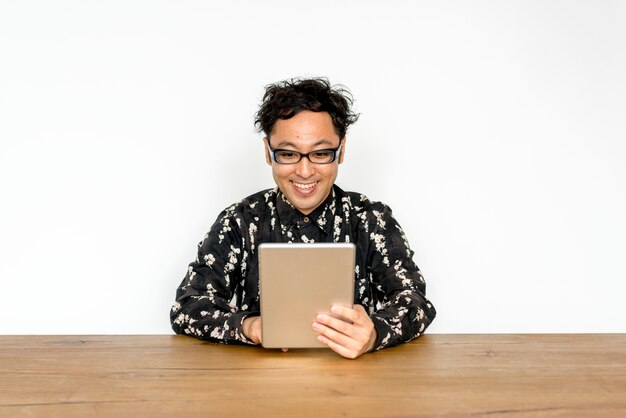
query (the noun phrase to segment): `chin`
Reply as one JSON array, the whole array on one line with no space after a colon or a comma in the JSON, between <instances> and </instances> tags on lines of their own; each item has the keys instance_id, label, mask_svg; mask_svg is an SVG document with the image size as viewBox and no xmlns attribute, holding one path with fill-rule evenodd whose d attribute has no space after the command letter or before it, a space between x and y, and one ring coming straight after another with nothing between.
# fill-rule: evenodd
<instances>
[{"instance_id":1,"label":"chin","mask_svg":"<svg viewBox=\"0 0 626 418\"><path fill-rule=\"evenodd\" d=\"M298 210L304 214L308 214L314 210L323 202L330 190L322 190L319 183L312 195L306 196L299 195L296 191L291 189L294 187L290 182L285 185L279 186L282 192L290 203Z\"/></svg>"}]
</instances>

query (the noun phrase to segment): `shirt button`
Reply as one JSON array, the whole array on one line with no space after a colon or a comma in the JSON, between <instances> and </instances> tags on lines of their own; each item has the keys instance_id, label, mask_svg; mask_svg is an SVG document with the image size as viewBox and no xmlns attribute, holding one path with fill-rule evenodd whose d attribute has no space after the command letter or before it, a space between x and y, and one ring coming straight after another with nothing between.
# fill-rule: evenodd
<instances>
[{"instance_id":1,"label":"shirt button","mask_svg":"<svg viewBox=\"0 0 626 418\"><path fill-rule=\"evenodd\" d=\"M303 220L305 223L308 222L309 222L309 217L304 217Z\"/></svg>"}]
</instances>

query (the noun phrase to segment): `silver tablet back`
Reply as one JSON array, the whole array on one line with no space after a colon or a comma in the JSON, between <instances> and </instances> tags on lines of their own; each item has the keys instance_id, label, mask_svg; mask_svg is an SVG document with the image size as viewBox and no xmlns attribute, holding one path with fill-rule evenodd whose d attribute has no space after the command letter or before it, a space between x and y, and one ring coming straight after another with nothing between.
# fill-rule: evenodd
<instances>
[{"instance_id":1,"label":"silver tablet back","mask_svg":"<svg viewBox=\"0 0 626 418\"><path fill-rule=\"evenodd\" d=\"M312 325L316 315L321 312L329 312L331 305L336 304L352 307L354 299L355 247L353 243L317 243L313 244L293 243L264 243L259 246L260 303L262 320L262 345L267 348L299 348L324 347L316 338Z\"/></svg>"}]
</instances>

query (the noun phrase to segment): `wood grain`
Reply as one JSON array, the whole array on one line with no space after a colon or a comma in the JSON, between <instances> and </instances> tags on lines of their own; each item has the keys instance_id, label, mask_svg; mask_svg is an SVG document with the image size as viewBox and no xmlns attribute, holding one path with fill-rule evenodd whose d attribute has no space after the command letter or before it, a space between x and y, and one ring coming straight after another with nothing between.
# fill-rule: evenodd
<instances>
[{"instance_id":1,"label":"wood grain","mask_svg":"<svg viewBox=\"0 0 626 418\"><path fill-rule=\"evenodd\" d=\"M169 416L350 417L492 416L523 417L555 416L568 417L626 417L626 334L438 335L426 335L411 343L364 356L356 360L345 360L327 349L298 349L286 353L254 347L229 346L207 343L183 336L0 336L0 416L83 417L165 417Z\"/></svg>"}]
</instances>

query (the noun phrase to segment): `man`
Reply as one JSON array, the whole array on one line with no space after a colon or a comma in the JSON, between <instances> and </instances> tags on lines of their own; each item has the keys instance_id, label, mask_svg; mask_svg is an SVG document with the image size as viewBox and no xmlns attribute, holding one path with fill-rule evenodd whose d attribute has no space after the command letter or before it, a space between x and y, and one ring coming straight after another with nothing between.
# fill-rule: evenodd
<instances>
[{"instance_id":1,"label":"man","mask_svg":"<svg viewBox=\"0 0 626 418\"><path fill-rule=\"evenodd\" d=\"M355 304L353 308L332 306L331 315L319 314L311 325L319 341L344 357L356 358L365 353L406 342L422 334L437 313L425 296L425 282L414 261L406 237L387 206L357 193L344 191L335 184L339 166L346 156L346 130L359 117L351 111L352 97L348 91L330 84L326 79L298 79L280 82L267 87L255 124L264 133L265 157L272 170L277 187L259 192L225 209L200 244L196 261L191 263L179 288L171 312L172 326L175 332L222 343L258 344L262 342L261 321L259 310L258 245L264 242L351 242L356 245Z\"/></svg>"}]
</instances>

